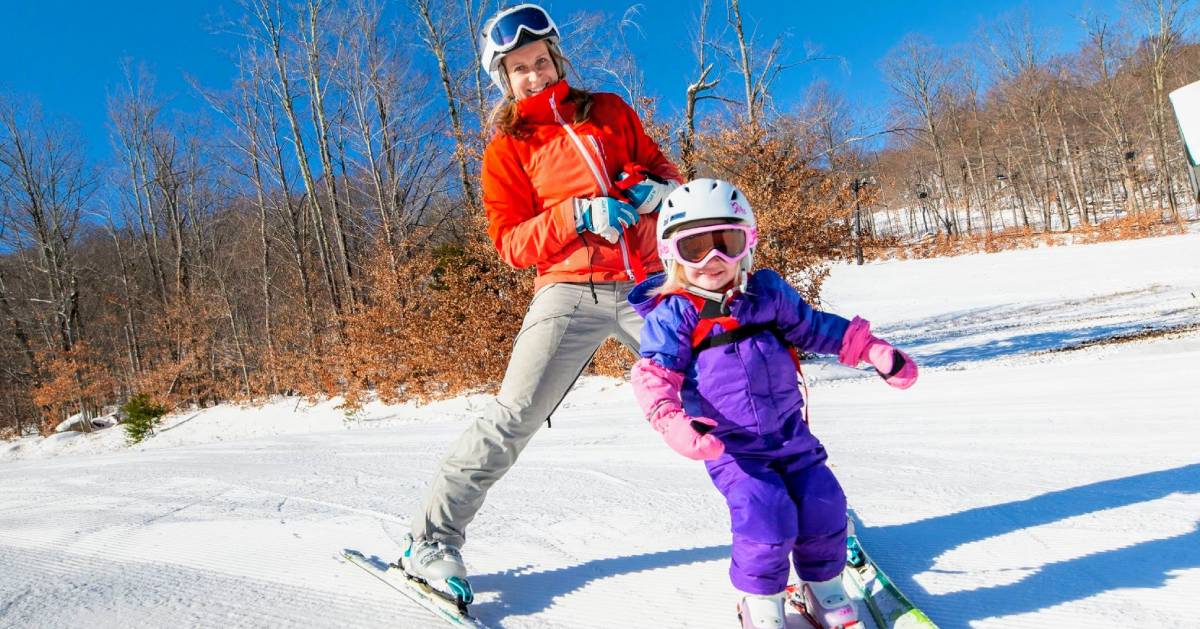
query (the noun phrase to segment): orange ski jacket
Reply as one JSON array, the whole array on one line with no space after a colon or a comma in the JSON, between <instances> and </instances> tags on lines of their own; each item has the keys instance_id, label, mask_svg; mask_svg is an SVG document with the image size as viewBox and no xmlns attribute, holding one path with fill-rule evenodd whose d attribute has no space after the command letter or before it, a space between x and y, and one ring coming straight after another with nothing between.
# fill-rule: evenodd
<instances>
[{"instance_id":1,"label":"orange ski jacket","mask_svg":"<svg viewBox=\"0 0 1200 629\"><path fill-rule=\"evenodd\" d=\"M536 266L535 290L553 282L584 282L639 281L663 268L657 254L655 227L657 214L642 215L636 225L626 230L616 244L589 232L577 233L573 199L612 196L615 177L629 163L640 164L658 176L682 183L680 173L643 129L637 114L618 95L595 92L588 120L574 125L574 103L563 103L569 84L563 79L542 92L518 102L520 118L530 134L520 139L498 132L486 147L482 168L483 201L489 222L488 233L503 260L517 268Z\"/></svg>"}]
</instances>

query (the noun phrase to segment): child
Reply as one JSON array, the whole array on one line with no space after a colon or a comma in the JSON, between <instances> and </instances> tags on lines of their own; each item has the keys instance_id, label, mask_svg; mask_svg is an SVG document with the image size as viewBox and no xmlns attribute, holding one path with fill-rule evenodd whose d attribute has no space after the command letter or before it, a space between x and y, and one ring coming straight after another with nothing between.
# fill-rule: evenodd
<instances>
[{"instance_id":1,"label":"child","mask_svg":"<svg viewBox=\"0 0 1200 629\"><path fill-rule=\"evenodd\" d=\"M864 360L874 365L890 386L906 389L915 382L918 370L910 357L870 334L869 323L857 317L852 321L812 309L781 276L768 269L750 273L757 232L750 204L732 183L699 178L675 190L666 198L657 223L659 250L666 272L638 284L628 299L646 320L641 336L641 357L630 374L635 394L650 423L673 450L692 459L705 460L708 473L729 504L733 537L730 575L733 585L744 594L738 606L744 629L784 628L784 590L789 576L788 555L792 557L810 613L826 627L852 626L858 613L843 589L840 576L846 560L846 497L826 462L826 452L806 424L792 349L838 355L841 363L853 366Z\"/></svg>"}]
</instances>

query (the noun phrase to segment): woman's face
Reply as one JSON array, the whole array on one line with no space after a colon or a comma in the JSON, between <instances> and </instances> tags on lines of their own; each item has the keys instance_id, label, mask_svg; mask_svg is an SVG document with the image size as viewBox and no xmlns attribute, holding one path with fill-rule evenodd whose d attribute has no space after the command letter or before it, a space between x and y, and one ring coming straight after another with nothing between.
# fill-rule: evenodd
<instances>
[{"instance_id":1,"label":"woman's face","mask_svg":"<svg viewBox=\"0 0 1200 629\"><path fill-rule=\"evenodd\" d=\"M540 40L521 47L506 55L502 62L515 99L521 100L538 93L559 80L559 76L546 41Z\"/></svg>"}]
</instances>

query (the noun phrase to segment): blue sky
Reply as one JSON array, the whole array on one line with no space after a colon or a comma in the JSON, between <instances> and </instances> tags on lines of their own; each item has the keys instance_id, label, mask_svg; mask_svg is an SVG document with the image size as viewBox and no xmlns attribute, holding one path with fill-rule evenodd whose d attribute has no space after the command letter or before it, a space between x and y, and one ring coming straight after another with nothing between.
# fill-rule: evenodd
<instances>
[{"instance_id":1,"label":"blue sky","mask_svg":"<svg viewBox=\"0 0 1200 629\"><path fill-rule=\"evenodd\" d=\"M121 59L145 62L157 77L157 90L176 109L191 111L202 107L185 78L185 72L211 88L227 87L234 68L229 56L238 42L228 34L214 33L214 28L239 12L237 1L225 0L163 2L147 0L110 0L102 3L59 0L0 0L4 13L0 33L0 90L39 100L45 113L78 126L93 158L107 157L106 95L122 82ZM1083 35L1076 18L1088 10L1115 15L1119 0L1045 0L1023 3L994 0L940 0L900 2L769 2L765 0L742 0L742 10L764 44L780 34L785 36L793 60L801 58L807 45L844 62L824 62L789 71L776 84L776 101L785 102L798 97L813 77L825 77L856 106L872 109L886 108L888 93L876 67L881 58L906 32L922 32L940 45L967 44L976 39L980 25L998 15L1017 10L1028 10L1037 28L1050 30L1058 52L1075 48ZM688 37L699 3L686 0L644 2L641 17L645 38L635 37L628 43L643 64L648 90L661 98L664 113L676 110L692 71ZM620 13L631 3L626 0L556 0L544 4L561 20L575 12L584 10ZM715 0L714 26L723 19L723 1ZM569 32L564 46L570 52Z\"/></svg>"}]
</instances>

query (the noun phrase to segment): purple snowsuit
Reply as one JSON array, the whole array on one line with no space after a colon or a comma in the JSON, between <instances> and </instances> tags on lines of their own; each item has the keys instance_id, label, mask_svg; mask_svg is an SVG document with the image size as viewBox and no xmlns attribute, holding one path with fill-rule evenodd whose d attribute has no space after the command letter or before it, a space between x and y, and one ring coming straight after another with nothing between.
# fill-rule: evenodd
<instances>
[{"instance_id":1,"label":"purple snowsuit","mask_svg":"<svg viewBox=\"0 0 1200 629\"><path fill-rule=\"evenodd\" d=\"M810 581L831 579L843 570L846 553L846 497L826 462L826 452L804 421L796 369L787 346L771 331L765 330L745 339L695 353L691 336L701 316L690 299L676 294L660 299L650 293L663 282L660 274L636 286L629 296L629 301L646 320L641 336L640 354L669 369L683 373L682 406L687 415L707 417L718 423L711 433L725 444L725 454L705 464L713 483L726 498L731 514L732 544L731 581L738 590L754 594L774 594L785 589L789 573L787 558L790 551L799 577ZM842 317L814 310L773 270L759 270L750 277L746 292L731 299L729 312L740 325L770 324L787 342L806 352L837 354L849 322ZM709 335L724 331L718 322Z\"/></svg>"}]
</instances>

